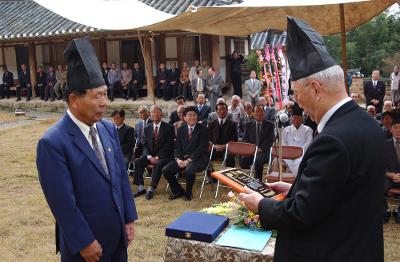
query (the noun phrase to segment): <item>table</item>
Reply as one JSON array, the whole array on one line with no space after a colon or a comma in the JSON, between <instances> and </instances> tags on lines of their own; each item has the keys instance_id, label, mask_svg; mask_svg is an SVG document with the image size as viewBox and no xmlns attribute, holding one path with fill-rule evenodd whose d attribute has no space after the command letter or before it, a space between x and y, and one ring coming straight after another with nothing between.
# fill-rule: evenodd
<instances>
[{"instance_id":1,"label":"table","mask_svg":"<svg viewBox=\"0 0 400 262\"><path fill-rule=\"evenodd\" d=\"M211 243L190 240L168 237L165 252L163 256L164 261L169 262L188 262L192 261L201 262L211 261L216 262L272 262L273 260L275 244L276 239L272 238L270 239L262 252L239 249L220 246L215 244L218 238Z\"/></svg>"}]
</instances>

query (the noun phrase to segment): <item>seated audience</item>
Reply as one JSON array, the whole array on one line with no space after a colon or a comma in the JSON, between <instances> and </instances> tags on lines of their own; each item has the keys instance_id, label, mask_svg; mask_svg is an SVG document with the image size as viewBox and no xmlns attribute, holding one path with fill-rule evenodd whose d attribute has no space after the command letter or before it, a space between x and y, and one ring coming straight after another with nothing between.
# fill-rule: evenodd
<instances>
[{"instance_id":1,"label":"seated audience","mask_svg":"<svg viewBox=\"0 0 400 262\"><path fill-rule=\"evenodd\" d=\"M179 92L179 96L184 96L185 98L185 99L189 100L193 99L191 88L191 84L189 76L190 72L187 62L183 62L181 71L180 80Z\"/></svg>"},{"instance_id":2,"label":"seated audience","mask_svg":"<svg viewBox=\"0 0 400 262\"><path fill-rule=\"evenodd\" d=\"M66 74L64 70L62 65L58 65L57 67L56 76L56 83L53 88L54 90L55 95L58 100L61 100L63 96L63 92L66 79Z\"/></svg>"},{"instance_id":3,"label":"seated audience","mask_svg":"<svg viewBox=\"0 0 400 262\"><path fill-rule=\"evenodd\" d=\"M391 129L394 137L386 140L387 152L386 173L384 183L384 194L387 195L388 190L392 188L400 188L400 118L395 118L392 123ZM385 223L389 221L391 211L388 206L388 205L385 199L384 201L383 220ZM399 207L397 207L394 212L395 219L397 223L400 223Z\"/></svg>"},{"instance_id":4,"label":"seated audience","mask_svg":"<svg viewBox=\"0 0 400 262\"><path fill-rule=\"evenodd\" d=\"M143 135L143 152L141 157L135 160L135 175L134 182L138 187L137 192L133 195L136 197L146 194L146 199L148 200L152 199L161 177L164 166L173 160L174 138L174 128L169 124L161 120L163 115L161 108L159 106L153 105L150 109L152 123L145 127ZM145 169L149 164L153 165L151 172L151 184L147 191L144 187L144 178L143 176Z\"/></svg>"},{"instance_id":5,"label":"seated audience","mask_svg":"<svg viewBox=\"0 0 400 262\"><path fill-rule=\"evenodd\" d=\"M232 120L227 118L228 108L225 103L220 103L216 105L216 111L218 118L209 123L208 127L210 135L210 142L214 144L213 160L217 158L224 159L225 154L226 144L230 142L238 142L238 136L237 132L236 123ZM235 167L235 161L234 156L228 154L225 162L225 166L230 167Z\"/></svg>"},{"instance_id":6,"label":"seated audience","mask_svg":"<svg viewBox=\"0 0 400 262\"><path fill-rule=\"evenodd\" d=\"M168 93L168 100L172 99L170 98L173 97L177 97L179 94L179 90L178 88L180 80L180 71L177 67L175 62L172 62L171 64L171 68L172 69L168 70L168 89L167 87Z\"/></svg>"},{"instance_id":7,"label":"seated audience","mask_svg":"<svg viewBox=\"0 0 400 262\"><path fill-rule=\"evenodd\" d=\"M186 108L186 105L179 105L177 109L177 113L180 120L174 123L173 124L175 132L175 137L177 134L177 132L180 127L185 124L184 116L184 112Z\"/></svg>"},{"instance_id":8,"label":"seated audience","mask_svg":"<svg viewBox=\"0 0 400 262\"><path fill-rule=\"evenodd\" d=\"M258 147L257 154L255 162L255 177L261 181L262 181L263 167L265 163L268 163L269 159L270 149L274 141L274 125L272 122L265 120L265 114L263 106L258 104L254 108L253 112L254 120L246 124L245 129L245 134L243 140L243 142L254 144ZM253 157L240 157L240 164L241 168L245 169L249 169L253 162Z\"/></svg>"},{"instance_id":9,"label":"seated audience","mask_svg":"<svg viewBox=\"0 0 400 262\"><path fill-rule=\"evenodd\" d=\"M185 109L184 116L186 122L178 131L175 144L174 155L175 159L170 162L164 167L162 172L164 177L166 178L170 186L172 193L170 197L171 200L184 196L186 201L191 201L192 197L192 190L195 180L195 175L197 172L204 171L208 162L208 144L209 138L208 129L204 126L200 124L197 124L197 113L195 107L190 106ZM176 175L181 170L182 174L186 181L186 192L178 182Z\"/></svg>"},{"instance_id":10,"label":"seated audience","mask_svg":"<svg viewBox=\"0 0 400 262\"><path fill-rule=\"evenodd\" d=\"M0 99L4 99L5 98L9 99L10 97L10 86L11 88L14 84L14 80L13 73L9 71L5 65L3 65L2 68L3 71L2 84L0 84Z\"/></svg>"},{"instance_id":11,"label":"seated audience","mask_svg":"<svg viewBox=\"0 0 400 262\"><path fill-rule=\"evenodd\" d=\"M367 106L367 111L371 116L371 117L375 118L376 114L376 111L375 106L371 105Z\"/></svg>"},{"instance_id":12,"label":"seated audience","mask_svg":"<svg viewBox=\"0 0 400 262\"><path fill-rule=\"evenodd\" d=\"M245 81L245 87L247 91L247 98L250 103L251 101L252 106L256 105L257 104L260 97L260 95L263 83L259 80L256 77L256 73L255 71L251 71L249 79Z\"/></svg>"},{"instance_id":13,"label":"seated audience","mask_svg":"<svg viewBox=\"0 0 400 262\"><path fill-rule=\"evenodd\" d=\"M119 140L124 157L125 163L127 167L132 157L134 147L135 143L135 139L134 136L135 132L134 128L125 123L125 110L121 109L119 110L114 110L111 115L113 122L116 127L118 132Z\"/></svg>"},{"instance_id":14,"label":"seated audience","mask_svg":"<svg viewBox=\"0 0 400 262\"><path fill-rule=\"evenodd\" d=\"M391 111L386 111L382 113L381 114L381 123L383 132L385 139L393 138L392 137L392 135L391 128L393 120L393 116Z\"/></svg>"},{"instance_id":15,"label":"seated audience","mask_svg":"<svg viewBox=\"0 0 400 262\"><path fill-rule=\"evenodd\" d=\"M120 85L122 77L121 75L121 71L117 68L117 66L115 62L112 62L111 64L111 68L108 72L109 93L110 102L112 102L114 99L114 93L117 92L118 92L118 86Z\"/></svg>"},{"instance_id":16,"label":"seated audience","mask_svg":"<svg viewBox=\"0 0 400 262\"><path fill-rule=\"evenodd\" d=\"M301 147L304 153L305 152L313 139L313 131L310 127L303 125L303 111L296 103L292 111L292 124L289 126L284 128L282 135L282 146L292 146ZM284 162L288 168L291 173L295 176L297 175L299 165L302 159L302 157L294 160L290 160L284 159Z\"/></svg>"},{"instance_id":17,"label":"seated audience","mask_svg":"<svg viewBox=\"0 0 400 262\"><path fill-rule=\"evenodd\" d=\"M214 120L218 118L218 116L217 112L214 111L214 112L209 113L207 120L207 123L209 123ZM221 103L225 103L225 101L222 97L217 100L217 104ZM227 118L232 119L232 115L228 110L228 114Z\"/></svg>"},{"instance_id":18,"label":"seated audience","mask_svg":"<svg viewBox=\"0 0 400 262\"><path fill-rule=\"evenodd\" d=\"M46 83L44 95L44 100L47 101L50 97L51 101L53 101L55 100L54 87L57 81L56 77L56 73L54 72L54 68L53 66L49 66L46 81Z\"/></svg>"},{"instance_id":19,"label":"seated audience","mask_svg":"<svg viewBox=\"0 0 400 262\"><path fill-rule=\"evenodd\" d=\"M43 100L44 100L45 93L45 89L46 83L47 75L43 68L43 66L39 66L36 75L36 80L37 82L35 86L35 93L36 97L40 97L42 101Z\"/></svg>"},{"instance_id":20,"label":"seated audience","mask_svg":"<svg viewBox=\"0 0 400 262\"><path fill-rule=\"evenodd\" d=\"M128 96L132 98L133 102L134 101L137 99L139 90L143 88L145 77L145 73L140 67L139 63L137 62L134 63L134 68L132 71L132 84L130 87L128 94Z\"/></svg>"},{"instance_id":21,"label":"seated audience","mask_svg":"<svg viewBox=\"0 0 400 262\"><path fill-rule=\"evenodd\" d=\"M167 90L168 84L168 72L166 68L164 63L160 63L159 65L159 69L157 70L156 79L156 94L157 98L164 98L165 101L169 100L169 95Z\"/></svg>"},{"instance_id":22,"label":"seated audience","mask_svg":"<svg viewBox=\"0 0 400 262\"><path fill-rule=\"evenodd\" d=\"M207 119L210 113L211 113L211 109L208 105L204 104L206 103L206 99L204 94L198 94L196 99L197 103L196 107L198 118L198 122L204 125L205 126L207 126Z\"/></svg>"},{"instance_id":23,"label":"seated audience","mask_svg":"<svg viewBox=\"0 0 400 262\"><path fill-rule=\"evenodd\" d=\"M171 112L170 117L169 124L171 124L171 125L180 120L178 115L177 110L175 110ZM175 101L177 105L177 107L181 105L185 105L185 98L183 96L179 96L175 98Z\"/></svg>"},{"instance_id":24,"label":"seated audience","mask_svg":"<svg viewBox=\"0 0 400 262\"><path fill-rule=\"evenodd\" d=\"M382 117L382 114L383 112L391 112L393 109L393 105L391 101L385 101L383 105L383 108L382 113L381 113L377 114L376 113L375 119L379 121L381 121Z\"/></svg>"},{"instance_id":25,"label":"seated audience","mask_svg":"<svg viewBox=\"0 0 400 262\"><path fill-rule=\"evenodd\" d=\"M22 64L21 66L21 70L19 70L18 75L18 79L19 83L16 88L16 91L17 101L20 101L21 99L21 89L27 89L26 94L26 101L29 101L31 98L32 92L32 88L30 76L30 71L27 69L25 64Z\"/></svg>"},{"instance_id":26,"label":"seated audience","mask_svg":"<svg viewBox=\"0 0 400 262\"><path fill-rule=\"evenodd\" d=\"M144 129L148 124L152 122L150 118L150 113L147 107L148 106L140 106L138 109L140 120L137 121L135 127L135 153L134 157L135 159L139 157L142 153L142 140Z\"/></svg>"},{"instance_id":27,"label":"seated audience","mask_svg":"<svg viewBox=\"0 0 400 262\"><path fill-rule=\"evenodd\" d=\"M121 76L121 81L122 97L126 99L127 100L129 99L128 95L130 88L131 90L132 78L132 70L129 68L127 63L125 62L124 61L122 65Z\"/></svg>"},{"instance_id":28,"label":"seated audience","mask_svg":"<svg viewBox=\"0 0 400 262\"><path fill-rule=\"evenodd\" d=\"M244 105L244 110L245 112L243 116L241 117L239 127L239 131L238 135L239 137L239 141L243 141L242 140L244 136L244 131L246 124L253 120L253 107L251 103L249 102L245 102Z\"/></svg>"}]
</instances>

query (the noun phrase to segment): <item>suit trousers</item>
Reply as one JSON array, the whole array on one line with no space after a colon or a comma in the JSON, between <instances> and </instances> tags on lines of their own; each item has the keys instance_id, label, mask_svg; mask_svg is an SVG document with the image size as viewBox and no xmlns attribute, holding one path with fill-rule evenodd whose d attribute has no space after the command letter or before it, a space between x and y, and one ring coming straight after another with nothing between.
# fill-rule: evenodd
<instances>
[{"instance_id":1,"label":"suit trousers","mask_svg":"<svg viewBox=\"0 0 400 262\"><path fill-rule=\"evenodd\" d=\"M138 83L133 84L129 85L128 86L128 94L127 96L135 100L137 99L138 93Z\"/></svg>"},{"instance_id":2,"label":"suit trousers","mask_svg":"<svg viewBox=\"0 0 400 262\"><path fill-rule=\"evenodd\" d=\"M53 101L54 97L54 93L53 86L50 84L49 84L45 86L44 95L44 99L47 100L49 99L49 96Z\"/></svg>"},{"instance_id":3,"label":"suit trousers","mask_svg":"<svg viewBox=\"0 0 400 262\"><path fill-rule=\"evenodd\" d=\"M145 169L149 163L147 156L143 156L135 160L135 167L134 184L139 185L144 185L144 176L143 176ZM163 168L172 160L170 159L159 159L158 163L155 165L151 172L151 188L156 189L160 180L162 173Z\"/></svg>"},{"instance_id":4,"label":"suit trousers","mask_svg":"<svg viewBox=\"0 0 400 262\"><path fill-rule=\"evenodd\" d=\"M29 98L32 96L32 86L29 84L25 84L27 85L20 85L16 87L16 94L17 98L20 98L21 96L21 89L22 89L26 88L27 90L26 97Z\"/></svg>"},{"instance_id":5,"label":"suit trousers","mask_svg":"<svg viewBox=\"0 0 400 262\"><path fill-rule=\"evenodd\" d=\"M4 97L10 98L10 86L6 84L1 84L0 87L0 98L6 98Z\"/></svg>"},{"instance_id":6,"label":"suit trousers","mask_svg":"<svg viewBox=\"0 0 400 262\"><path fill-rule=\"evenodd\" d=\"M100 262L127 262L128 260L127 250L125 246L124 242L121 238L121 240L113 254L106 256L102 256L99 261ZM70 254L66 248L65 247L61 249L61 261L64 262L85 262L85 261L80 254L81 253L75 254Z\"/></svg>"},{"instance_id":7,"label":"suit trousers","mask_svg":"<svg viewBox=\"0 0 400 262\"><path fill-rule=\"evenodd\" d=\"M269 153L265 152L259 152L256 157L255 164L255 178L260 180L261 181L262 181L263 169L264 164L268 162L269 160ZM251 166L253 162L254 157L241 157L240 160L240 167L244 169L249 169Z\"/></svg>"},{"instance_id":8,"label":"suit trousers","mask_svg":"<svg viewBox=\"0 0 400 262\"><path fill-rule=\"evenodd\" d=\"M175 195L184 192L184 190L179 183L176 175L180 170L176 160L172 160L163 168L162 173L167 180L171 188L172 193ZM197 160L199 161L194 161L190 163L185 167L183 171L183 175L186 181L186 192L190 194L192 193L192 189L195 181L195 177L196 173L205 170L207 164L207 160Z\"/></svg>"},{"instance_id":9,"label":"suit trousers","mask_svg":"<svg viewBox=\"0 0 400 262\"><path fill-rule=\"evenodd\" d=\"M386 177L384 179L384 196L387 196L389 189L394 188L400 188L400 183L396 183L394 182L390 179ZM384 198L384 210L385 212L388 208L388 204L386 199Z\"/></svg>"},{"instance_id":10,"label":"suit trousers","mask_svg":"<svg viewBox=\"0 0 400 262\"><path fill-rule=\"evenodd\" d=\"M242 84L241 77L240 73L232 72L231 75L231 79L233 87L234 95L238 95L241 99L242 97Z\"/></svg>"}]
</instances>

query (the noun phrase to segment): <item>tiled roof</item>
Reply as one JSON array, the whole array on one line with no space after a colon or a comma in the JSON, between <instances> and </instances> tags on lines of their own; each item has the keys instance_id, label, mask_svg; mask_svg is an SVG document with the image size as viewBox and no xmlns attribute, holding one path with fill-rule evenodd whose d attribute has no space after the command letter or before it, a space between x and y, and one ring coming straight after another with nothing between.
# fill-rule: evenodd
<instances>
[{"instance_id":1,"label":"tiled roof","mask_svg":"<svg viewBox=\"0 0 400 262\"><path fill-rule=\"evenodd\" d=\"M0 40L15 40L20 39L58 36L79 34L86 32L98 32L102 30L83 25L72 21L57 14L45 8L31 0L0 0L0 12L1 16L0 23ZM183 13L191 5L198 7L201 6L217 6L243 2L243 0L139 0L142 2L161 11L176 15ZM262 48L267 40L270 43L276 42L283 43L285 40L285 35L270 34L266 31L251 35L251 48Z\"/></svg>"},{"instance_id":2,"label":"tiled roof","mask_svg":"<svg viewBox=\"0 0 400 262\"><path fill-rule=\"evenodd\" d=\"M76 34L84 32L91 32L98 31L97 29L80 24L67 19L45 8L33 1L29 0L25 0L15 1L17 0L6 1L0 0L0 12L1 16L0 23L0 40L9 40L23 38L30 38L47 37L59 35L65 35Z\"/></svg>"}]
</instances>

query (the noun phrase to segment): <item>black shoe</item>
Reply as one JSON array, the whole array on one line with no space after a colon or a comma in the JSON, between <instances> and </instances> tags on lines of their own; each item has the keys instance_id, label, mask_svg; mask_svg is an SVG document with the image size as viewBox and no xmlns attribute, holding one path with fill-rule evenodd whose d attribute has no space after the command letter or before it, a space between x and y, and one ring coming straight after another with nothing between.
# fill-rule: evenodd
<instances>
[{"instance_id":1,"label":"black shoe","mask_svg":"<svg viewBox=\"0 0 400 262\"><path fill-rule=\"evenodd\" d=\"M186 194L184 193L186 192L182 191L176 194L170 194L172 195L168 198L171 200L174 200L178 198L182 197Z\"/></svg>"},{"instance_id":2,"label":"black shoe","mask_svg":"<svg viewBox=\"0 0 400 262\"><path fill-rule=\"evenodd\" d=\"M29 97L25 99L27 100L25 101L30 101L32 99Z\"/></svg>"},{"instance_id":3,"label":"black shoe","mask_svg":"<svg viewBox=\"0 0 400 262\"><path fill-rule=\"evenodd\" d=\"M391 214L390 209L389 209L385 211L384 210L383 218L383 222L386 223L389 221Z\"/></svg>"},{"instance_id":4,"label":"black shoe","mask_svg":"<svg viewBox=\"0 0 400 262\"><path fill-rule=\"evenodd\" d=\"M53 98L49 101L54 102L56 100Z\"/></svg>"},{"instance_id":5,"label":"black shoe","mask_svg":"<svg viewBox=\"0 0 400 262\"><path fill-rule=\"evenodd\" d=\"M110 102L113 102L115 100L112 98L110 98Z\"/></svg>"},{"instance_id":6,"label":"black shoe","mask_svg":"<svg viewBox=\"0 0 400 262\"><path fill-rule=\"evenodd\" d=\"M45 102L49 101L47 100L49 99L44 99Z\"/></svg>"},{"instance_id":7,"label":"black shoe","mask_svg":"<svg viewBox=\"0 0 400 262\"><path fill-rule=\"evenodd\" d=\"M146 200L150 200L154 197L154 193L151 191L147 191L146 198Z\"/></svg>"},{"instance_id":8,"label":"black shoe","mask_svg":"<svg viewBox=\"0 0 400 262\"><path fill-rule=\"evenodd\" d=\"M16 102L17 101L21 101L21 98L17 98Z\"/></svg>"},{"instance_id":9,"label":"black shoe","mask_svg":"<svg viewBox=\"0 0 400 262\"><path fill-rule=\"evenodd\" d=\"M191 201L193 197L192 194L193 193L186 193L185 195L185 199L183 200L187 201Z\"/></svg>"},{"instance_id":10,"label":"black shoe","mask_svg":"<svg viewBox=\"0 0 400 262\"><path fill-rule=\"evenodd\" d=\"M136 101L137 99L136 98L132 98L132 101Z\"/></svg>"},{"instance_id":11,"label":"black shoe","mask_svg":"<svg viewBox=\"0 0 400 262\"><path fill-rule=\"evenodd\" d=\"M134 196L132 197L136 198L142 195L146 194L147 191L144 189L140 191L138 191L132 195Z\"/></svg>"}]
</instances>

